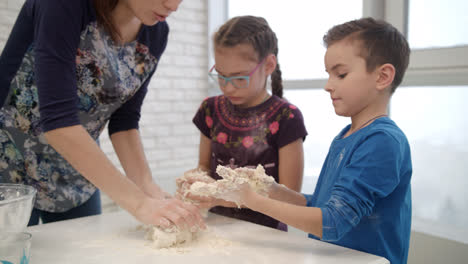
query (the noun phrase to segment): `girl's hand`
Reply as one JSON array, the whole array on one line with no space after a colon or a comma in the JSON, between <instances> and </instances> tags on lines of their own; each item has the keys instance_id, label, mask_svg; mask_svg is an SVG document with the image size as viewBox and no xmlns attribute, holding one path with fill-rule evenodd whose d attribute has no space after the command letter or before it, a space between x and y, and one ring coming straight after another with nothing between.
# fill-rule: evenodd
<instances>
[{"instance_id":1,"label":"girl's hand","mask_svg":"<svg viewBox=\"0 0 468 264\"><path fill-rule=\"evenodd\" d=\"M190 188L193 183L196 182L201 182L210 183L215 181L215 180L208 176L207 173L197 168L188 171L184 173L184 176L177 179L176 180L177 189L176 192L176 196L182 199L182 198L186 197L187 192ZM197 200L203 200L201 199L194 199Z\"/></svg>"},{"instance_id":2,"label":"girl's hand","mask_svg":"<svg viewBox=\"0 0 468 264\"><path fill-rule=\"evenodd\" d=\"M141 203L140 207L136 209L134 216L140 221L145 224L159 226L163 228L169 227L171 224L175 224L179 229L188 229L191 231L195 231L199 229L205 229L206 227L197 207L184 203L177 199L172 198L168 199L156 199L148 197Z\"/></svg>"}]
</instances>

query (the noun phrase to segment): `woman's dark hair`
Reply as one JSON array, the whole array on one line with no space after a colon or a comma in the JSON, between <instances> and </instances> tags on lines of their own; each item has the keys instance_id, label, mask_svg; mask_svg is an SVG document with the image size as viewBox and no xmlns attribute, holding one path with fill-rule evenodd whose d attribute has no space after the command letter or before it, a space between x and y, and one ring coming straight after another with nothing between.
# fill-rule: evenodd
<instances>
[{"instance_id":1,"label":"woman's dark hair","mask_svg":"<svg viewBox=\"0 0 468 264\"><path fill-rule=\"evenodd\" d=\"M111 13L115 8L116 7L119 0L94 0L93 3L96 13L97 18L97 22L107 31L115 42L120 42L121 37L119 32L115 26L112 22L111 17Z\"/></svg>"},{"instance_id":2,"label":"woman's dark hair","mask_svg":"<svg viewBox=\"0 0 468 264\"><path fill-rule=\"evenodd\" d=\"M238 16L230 19L225 24L221 26L214 36L214 47L233 47L240 44L250 44L258 54L258 61L261 61L270 54L274 54L277 58L278 54L278 46L276 34L274 33L265 19L261 17L249 16ZM272 93L282 99L283 91L282 80L279 62L271 76L272 86Z\"/></svg>"}]
</instances>

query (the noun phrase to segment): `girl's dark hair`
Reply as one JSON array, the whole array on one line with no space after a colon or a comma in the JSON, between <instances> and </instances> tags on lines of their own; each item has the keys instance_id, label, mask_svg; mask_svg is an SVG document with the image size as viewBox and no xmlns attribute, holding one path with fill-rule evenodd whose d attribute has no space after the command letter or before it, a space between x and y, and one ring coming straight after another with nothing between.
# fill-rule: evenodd
<instances>
[{"instance_id":1,"label":"girl's dark hair","mask_svg":"<svg viewBox=\"0 0 468 264\"><path fill-rule=\"evenodd\" d=\"M233 47L240 44L250 44L259 55L258 62L262 61L267 55L274 54L277 58L278 54L278 47L276 34L274 33L265 19L261 17L249 16L238 16L230 19L225 24L221 26L214 36L214 44L215 48L220 46L225 47ZM283 87L280 67L279 62L271 76L272 86L272 93L281 98L283 94Z\"/></svg>"},{"instance_id":2,"label":"girl's dark hair","mask_svg":"<svg viewBox=\"0 0 468 264\"><path fill-rule=\"evenodd\" d=\"M327 48L337 42L346 39L352 41L358 41L360 48L360 56L365 59L366 63L367 71L371 72L381 65L388 63L392 64L395 68L395 76L391 88L391 94L401 83L409 63L410 48L406 39L397 29L390 24L382 20L378 20L368 17L350 21L333 27L327 32L323 38L324 43Z\"/></svg>"},{"instance_id":3,"label":"girl's dark hair","mask_svg":"<svg viewBox=\"0 0 468 264\"><path fill-rule=\"evenodd\" d=\"M97 18L97 22L107 31L115 42L120 42L121 37L120 34L115 26L112 22L111 17L111 13L115 8L116 7L119 0L94 0L93 3L96 13Z\"/></svg>"}]
</instances>

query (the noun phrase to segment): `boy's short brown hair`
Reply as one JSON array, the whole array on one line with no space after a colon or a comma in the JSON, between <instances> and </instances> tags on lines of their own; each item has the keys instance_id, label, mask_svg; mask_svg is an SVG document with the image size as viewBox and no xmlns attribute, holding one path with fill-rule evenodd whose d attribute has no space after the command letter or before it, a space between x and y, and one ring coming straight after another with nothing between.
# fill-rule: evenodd
<instances>
[{"instance_id":1,"label":"boy's short brown hair","mask_svg":"<svg viewBox=\"0 0 468 264\"><path fill-rule=\"evenodd\" d=\"M365 59L366 63L367 71L371 72L381 65L388 63L392 64L395 68L395 76L391 88L391 94L401 83L404 75L409 63L410 48L406 39L394 26L382 20L376 20L372 18L362 18L357 20L353 20L333 27L324 35L323 39L324 43L327 48L335 43L344 39L360 42L360 56Z\"/></svg>"}]
</instances>

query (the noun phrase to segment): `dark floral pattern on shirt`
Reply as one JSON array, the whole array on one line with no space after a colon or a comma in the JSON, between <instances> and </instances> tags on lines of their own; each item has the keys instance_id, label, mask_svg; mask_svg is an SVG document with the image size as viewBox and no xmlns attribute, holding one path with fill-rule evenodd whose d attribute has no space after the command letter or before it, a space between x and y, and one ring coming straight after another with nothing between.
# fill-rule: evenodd
<instances>
[{"instance_id":1,"label":"dark floral pattern on shirt","mask_svg":"<svg viewBox=\"0 0 468 264\"><path fill-rule=\"evenodd\" d=\"M202 104L201 110L205 112L205 122L207 127L210 128L210 136L212 140L223 144L226 148L239 147L249 148L254 144L267 144L266 137L270 134L275 135L278 131L280 126L279 121L282 119L290 119L294 118L293 110L298 108L290 104L288 108L282 108L280 112L274 112L286 102L277 101L266 109L266 111L273 111L270 113L263 113L258 116L251 115L246 117L234 116L229 114L230 109L226 104L226 99L220 98L218 106L221 106L218 112L222 123L234 130L245 131L248 129L261 128L262 133L256 136L252 136L238 137L233 140L228 140L228 137L226 133L217 131L217 127L213 127L213 123L212 112L208 106L207 98ZM270 121L266 121L266 119L271 118L272 112L276 116Z\"/></svg>"},{"instance_id":2,"label":"dark floral pattern on shirt","mask_svg":"<svg viewBox=\"0 0 468 264\"><path fill-rule=\"evenodd\" d=\"M34 75L34 47L32 46L24 57L19 69L10 86L10 92L4 106L0 111L0 182L21 183L33 186L38 190L35 208L52 212L61 212L66 211L83 203L94 193L96 187L83 177L46 142L39 124L40 119L38 93ZM157 63L157 59L151 54L146 46L136 41L122 46L115 45L109 36L94 21L82 32L79 47L76 54L76 63L77 89L79 117L84 127L96 141L114 111L131 98L151 74Z\"/></svg>"},{"instance_id":3,"label":"dark floral pattern on shirt","mask_svg":"<svg viewBox=\"0 0 468 264\"><path fill-rule=\"evenodd\" d=\"M224 95L204 99L193 121L204 136L208 137L211 141L210 175L217 180L220 176L215 173L218 165L228 166L232 168L241 167L255 167L259 164L263 165L267 174L279 181L278 169L279 151L282 147L306 136L307 132L299 109L283 99L273 96L261 104L247 109L237 107L231 103ZM246 209L215 207L212 212L276 228L278 225L278 221L263 214Z\"/></svg>"}]
</instances>

